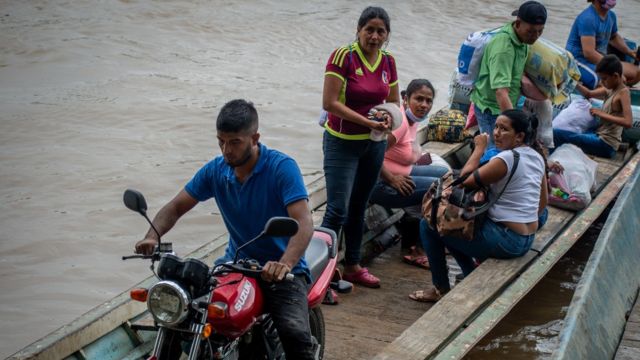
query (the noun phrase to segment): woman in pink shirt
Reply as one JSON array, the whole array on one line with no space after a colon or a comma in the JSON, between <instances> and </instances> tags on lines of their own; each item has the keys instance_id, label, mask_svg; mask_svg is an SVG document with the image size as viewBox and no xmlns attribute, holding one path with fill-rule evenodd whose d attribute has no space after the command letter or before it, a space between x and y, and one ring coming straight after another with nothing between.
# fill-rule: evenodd
<instances>
[{"instance_id":1,"label":"woman in pink shirt","mask_svg":"<svg viewBox=\"0 0 640 360\"><path fill-rule=\"evenodd\" d=\"M425 121L432 107L435 91L431 83L424 79L413 79L402 94L403 118L402 125L387 136L387 146L379 180L374 189L369 202L389 208L405 208L416 207L419 215L419 208L425 193L433 182L450 170L446 167L435 165L417 165L416 163L423 159L420 146L417 142L416 137L419 124ZM410 254L405 257L406 261L423 267L429 267L426 258L422 250L403 242L403 247L412 250ZM415 239L405 239L415 243ZM418 223L415 223L417 229Z\"/></svg>"}]
</instances>

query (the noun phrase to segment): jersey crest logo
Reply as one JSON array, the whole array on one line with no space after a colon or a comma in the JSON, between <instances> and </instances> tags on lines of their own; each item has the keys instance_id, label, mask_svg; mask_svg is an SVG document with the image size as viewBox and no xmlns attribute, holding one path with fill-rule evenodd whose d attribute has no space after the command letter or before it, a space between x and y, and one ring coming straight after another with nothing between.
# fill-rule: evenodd
<instances>
[{"instance_id":1,"label":"jersey crest logo","mask_svg":"<svg viewBox=\"0 0 640 360\"><path fill-rule=\"evenodd\" d=\"M382 71L382 80L384 84L387 84L388 82L388 76L386 71Z\"/></svg>"},{"instance_id":2,"label":"jersey crest logo","mask_svg":"<svg viewBox=\"0 0 640 360\"><path fill-rule=\"evenodd\" d=\"M363 71L362 68L357 68L355 72L356 74L357 75L363 76L361 75L363 75Z\"/></svg>"}]
</instances>

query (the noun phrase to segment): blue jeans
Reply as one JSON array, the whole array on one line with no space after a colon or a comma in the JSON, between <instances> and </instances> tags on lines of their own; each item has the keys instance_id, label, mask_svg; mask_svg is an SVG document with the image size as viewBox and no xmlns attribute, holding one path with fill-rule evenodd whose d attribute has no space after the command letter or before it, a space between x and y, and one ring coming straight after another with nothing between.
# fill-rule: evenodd
<instances>
[{"instance_id":1,"label":"blue jeans","mask_svg":"<svg viewBox=\"0 0 640 360\"><path fill-rule=\"evenodd\" d=\"M488 258L508 259L523 256L530 249L536 234L523 236L516 233L502 225L494 222L487 218L480 229L476 229L474 239L468 240L447 236L440 236L438 232L430 228L424 219L420 221L420 239L428 257L432 276L432 284L442 292L447 292L450 288L448 273L445 256L445 246L461 267L465 277L475 268L473 258L482 261Z\"/></svg>"},{"instance_id":2,"label":"blue jeans","mask_svg":"<svg viewBox=\"0 0 640 360\"><path fill-rule=\"evenodd\" d=\"M586 133L580 134L565 130L553 128L553 134L555 149L565 143L570 143L575 145L582 149L585 153L601 157L612 158L615 156L616 152L610 145L605 142L595 133Z\"/></svg>"},{"instance_id":3,"label":"blue jeans","mask_svg":"<svg viewBox=\"0 0 640 360\"><path fill-rule=\"evenodd\" d=\"M548 219L548 214L549 212L547 207L545 207L541 215L539 215L538 222L538 230L540 230L546 223Z\"/></svg>"},{"instance_id":4,"label":"blue jeans","mask_svg":"<svg viewBox=\"0 0 640 360\"><path fill-rule=\"evenodd\" d=\"M370 198L370 202L389 208L404 208L421 204L424 196L433 182L448 172L448 168L436 165L414 165L411 171L410 176L415 184L414 192L407 196L401 194L394 188L380 179L375 186Z\"/></svg>"},{"instance_id":5,"label":"blue jeans","mask_svg":"<svg viewBox=\"0 0 640 360\"><path fill-rule=\"evenodd\" d=\"M345 140L334 136L325 131L323 137L324 167L327 197L327 208L323 219L322 226L333 230L338 234L342 227L345 239L345 264L350 265L358 265L361 257L360 250L364 228L364 217L367 204L374 186L378 179L386 147L386 141L375 142L370 140Z\"/></svg>"}]
</instances>

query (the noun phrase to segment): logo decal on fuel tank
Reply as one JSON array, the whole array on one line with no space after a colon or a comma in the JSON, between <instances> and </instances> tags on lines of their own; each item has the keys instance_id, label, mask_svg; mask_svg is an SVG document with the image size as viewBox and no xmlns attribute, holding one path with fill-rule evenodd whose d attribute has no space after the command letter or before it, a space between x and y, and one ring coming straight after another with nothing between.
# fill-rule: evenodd
<instances>
[{"instance_id":1,"label":"logo decal on fuel tank","mask_svg":"<svg viewBox=\"0 0 640 360\"><path fill-rule=\"evenodd\" d=\"M248 297L252 290L252 286L250 282L249 281L245 281L245 282L242 289L237 301L234 305L234 310L239 311L244 307Z\"/></svg>"}]
</instances>

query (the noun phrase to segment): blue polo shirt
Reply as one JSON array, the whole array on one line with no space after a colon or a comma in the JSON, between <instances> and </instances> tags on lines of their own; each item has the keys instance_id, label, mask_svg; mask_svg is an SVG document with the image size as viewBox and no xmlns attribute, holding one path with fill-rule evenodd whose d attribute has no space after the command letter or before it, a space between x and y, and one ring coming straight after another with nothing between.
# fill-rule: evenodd
<instances>
[{"instance_id":1,"label":"blue polo shirt","mask_svg":"<svg viewBox=\"0 0 640 360\"><path fill-rule=\"evenodd\" d=\"M278 151L270 149L259 143L259 158L250 176L241 184L235 176L233 168L226 164L222 156L216 157L200 169L185 187L185 191L200 202L214 197L230 236L229 243L226 249L224 258L215 262L233 260L237 248L260 233L269 219L275 216L288 216L287 205L308 197L301 173L295 161L288 156ZM268 261L279 261L288 245L289 238L285 237L263 237L240 251L239 258L253 258L264 264ZM295 274L310 275L305 259L303 256L291 271Z\"/></svg>"},{"instance_id":2,"label":"blue polo shirt","mask_svg":"<svg viewBox=\"0 0 640 360\"><path fill-rule=\"evenodd\" d=\"M584 64L590 63L586 59L583 54L582 46L580 38L583 36L595 36L596 50L603 55L607 55L607 45L612 36L618 32L617 25L617 19L615 13L610 10L604 19L600 18L594 6L590 5L576 18L573 24L567 41L566 48L573 55L575 59Z\"/></svg>"}]
</instances>

